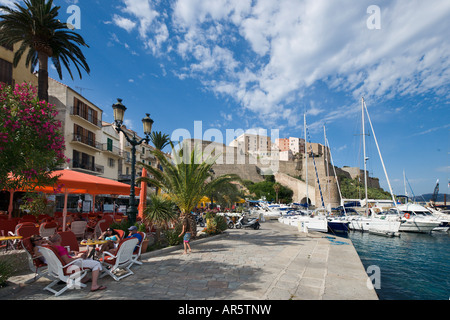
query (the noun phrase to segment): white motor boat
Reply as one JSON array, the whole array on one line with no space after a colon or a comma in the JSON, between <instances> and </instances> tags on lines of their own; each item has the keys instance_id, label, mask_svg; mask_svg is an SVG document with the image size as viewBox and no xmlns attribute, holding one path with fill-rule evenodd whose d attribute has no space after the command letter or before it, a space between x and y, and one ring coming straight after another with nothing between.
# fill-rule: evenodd
<instances>
[{"instance_id":1,"label":"white motor boat","mask_svg":"<svg viewBox=\"0 0 450 320\"><path fill-rule=\"evenodd\" d=\"M312 212L301 211L297 214L289 215L284 215L278 219L278 222L297 227L300 230L316 231L321 232L328 232L328 224L326 216L312 216L310 213Z\"/></svg>"},{"instance_id":2,"label":"white motor boat","mask_svg":"<svg viewBox=\"0 0 450 320\"><path fill-rule=\"evenodd\" d=\"M436 210L435 208L431 207L424 207L429 210L431 210L430 211L434 217L436 217L439 222L440 220L440 226L436 228L432 230L434 231L438 231L445 232L449 231L450 227L450 211L448 210Z\"/></svg>"},{"instance_id":3,"label":"white motor boat","mask_svg":"<svg viewBox=\"0 0 450 320\"><path fill-rule=\"evenodd\" d=\"M408 232L429 233L440 226L442 222L436 217L432 215L431 211L424 207L418 204L406 203L408 204L398 205L397 207L401 215L402 223L400 227L400 231L404 232Z\"/></svg>"}]
</instances>

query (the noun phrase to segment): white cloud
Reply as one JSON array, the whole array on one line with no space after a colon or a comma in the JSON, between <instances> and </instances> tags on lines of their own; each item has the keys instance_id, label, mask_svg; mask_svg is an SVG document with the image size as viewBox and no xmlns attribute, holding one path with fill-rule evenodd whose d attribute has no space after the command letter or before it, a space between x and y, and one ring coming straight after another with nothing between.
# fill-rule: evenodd
<instances>
[{"instance_id":1,"label":"white cloud","mask_svg":"<svg viewBox=\"0 0 450 320\"><path fill-rule=\"evenodd\" d=\"M130 32L136 27L136 23L132 21L131 20L120 16L116 14L113 17L113 23L118 26L124 29L128 32Z\"/></svg>"},{"instance_id":2,"label":"white cloud","mask_svg":"<svg viewBox=\"0 0 450 320\"><path fill-rule=\"evenodd\" d=\"M217 94L235 99L243 108L270 120L283 119L294 125L299 120L285 115L295 113L298 103L321 82L332 90L346 92L357 103L324 112L324 107L311 107L308 114L325 116L327 123L355 113L361 95L373 100L431 92L445 96L450 82L450 0L400 0L396 1L380 0L377 4L381 9L381 30L368 30L366 22L369 17L367 9L374 1L282 0L218 0L214 1L194 0L178 0L160 14L149 1L123 0L126 7L122 11L137 19L139 35L147 40L146 45L154 55L175 54L183 60L183 67L172 71L181 79L192 77L200 79L206 87Z\"/></svg>"},{"instance_id":3,"label":"white cloud","mask_svg":"<svg viewBox=\"0 0 450 320\"><path fill-rule=\"evenodd\" d=\"M125 7L122 11L129 14L134 17L138 19L138 28L139 34L142 38L146 39L149 32L151 32L151 26L155 18L159 16L158 12L152 8L150 0L123 0Z\"/></svg>"}]
</instances>

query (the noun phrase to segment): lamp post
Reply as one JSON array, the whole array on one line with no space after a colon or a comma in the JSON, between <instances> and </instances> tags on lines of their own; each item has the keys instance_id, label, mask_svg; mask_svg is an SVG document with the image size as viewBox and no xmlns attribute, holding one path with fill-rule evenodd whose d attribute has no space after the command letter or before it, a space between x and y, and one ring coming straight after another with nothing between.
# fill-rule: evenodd
<instances>
[{"instance_id":1,"label":"lamp post","mask_svg":"<svg viewBox=\"0 0 450 320\"><path fill-rule=\"evenodd\" d=\"M121 127L123 123L124 115L126 108L122 103L122 99L117 99L118 101L112 106L114 113L114 118L115 124L114 128L118 133L122 132L129 143L132 147L131 158L131 182L130 193L129 206L127 210L127 215L131 223L133 224L136 222L136 218L138 211L135 201L135 185L136 147L144 142L149 143L149 137L154 121L150 118L150 114L146 114L146 117L142 119L144 129L145 139L137 140L135 132L131 138Z\"/></svg>"}]
</instances>

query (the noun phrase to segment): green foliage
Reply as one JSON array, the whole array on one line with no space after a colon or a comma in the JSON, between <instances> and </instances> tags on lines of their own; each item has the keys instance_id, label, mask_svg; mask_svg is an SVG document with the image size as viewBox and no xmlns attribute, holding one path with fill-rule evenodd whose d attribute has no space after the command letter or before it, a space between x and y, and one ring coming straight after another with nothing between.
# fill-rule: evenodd
<instances>
[{"instance_id":1,"label":"green foliage","mask_svg":"<svg viewBox=\"0 0 450 320\"><path fill-rule=\"evenodd\" d=\"M156 229L156 236L155 241L160 243L161 235L161 231L166 229L168 222L177 218L177 214L175 210L173 201L161 195L152 194L151 199L146 208L144 212L144 221L145 223L154 225Z\"/></svg>"},{"instance_id":2,"label":"green foliage","mask_svg":"<svg viewBox=\"0 0 450 320\"><path fill-rule=\"evenodd\" d=\"M365 197L365 190L364 183L360 183L357 179L351 179L343 175L339 175L338 178L341 191L343 198L354 199L361 199ZM378 188L368 188L368 199L391 199L390 193Z\"/></svg>"},{"instance_id":3,"label":"green foliage","mask_svg":"<svg viewBox=\"0 0 450 320\"><path fill-rule=\"evenodd\" d=\"M228 229L228 224L227 226L226 218L224 216L216 215L215 220L217 228L219 232L220 233Z\"/></svg>"},{"instance_id":4,"label":"green foliage","mask_svg":"<svg viewBox=\"0 0 450 320\"><path fill-rule=\"evenodd\" d=\"M58 18L60 6L53 6L53 0L25 0L23 5L19 3L15 3L15 7L0 6L0 43L4 45L11 46L15 44L20 44L19 48L15 51L13 63L16 67L24 54L26 54L25 63L33 72L39 61L39 74L46 77L39 77L39 96L41 100L48 101L48 59L51 58L53 64L61 80L62 78L62 65L68 71L69 75L73 78L71 69L76 68L81 79L82 76L80 68L89 73L90 69L82 52L80 46L88 47L83 38L78 34L70 30L66 23L61 22L62 19Z\"/></svg>"},{"instance_id":5,"label":"green foliage","mask_svg":"<svg viewBox=\"0 0 450 320\"><path fill-rule=\"evenodd\" d=\"M125 236L126 235L129 233L128 228L132 225L130 221L127 220L129 219L124 219L120 222L115 222L110 225L110 228L124 231Z\"/></svg>"},{"instance_id":6,"label":"green foliage","mask_svg":"<svg viewBox=\"0 0 450 320\"><path fill-rule=\"evenodd\" d=\"M189 153L182 147L179 151L174 150L172 157L172 161L166 158L165 154L158 150L153 150L152 153L156 157L160 164L162 170L140 163L145 168L152 177L144 177L137 179L137 182L144 181L164 191L180 210L182 215L191 212L195 206L199 203L200 199L212 189L217 187L220 184L240 179L234 175L223 175L212 180L211 169L219 155L203 160L203 153L196 148Z\"/></svg>"},{"instance_id":7,"label":"green foliage","mask_svg":"<svg viewBox=\"0 0 450 320\"><path fill-rule=\"evenodd\" d=\"M253 183L246 181L244 183L251 193L250 197L253 199L259 199L264 195L268 201L276 201L276 192L274 186L277 184L273 178L270 176L263 181L258 183ZM278 184L278 197L279 201L284 203L288 203L292 202L293 191L289 188Z\"/></svg>"},{"instance_id":8,"label":"green foliage","mask_svg":"<svg viewBox=\"0 0 450 320\"><path fill-rule=\"evenodd\" d=\"M150 140L156 149L161 150L162 150L167 146L170 144L170 138L168 134L162 134L162 132L158 131L160 132L152 132L150 135Z\"/></svg>"},{"instance_id":9,"label":"green foliage","mask_svg":"<svg viewBox=\"0 0 450 320\"><path fill-rule=\"evenodd\" d=\"M0 83L0 189L16 189L31 190L34 186L53 185L58 177L50 178L52 171L64 164L66 160L64 153L64 137L61 131L61 123L55 119L58 113L53 105L37 100L36 91L31 85L26 84L11 86Z\"/></svg>"},{"instance_id":10,"label":"green foliage","mask_svg":"<svg viewBox=\"0 0 450 320\"><path fill-rule=\"evenodd\" d=\"M11 277L13 273L13 269L12 265L8 262L6 261L0 260L0 288L5 286L9 277Z\"/></svg>"},{"instance_id":11,"label":"green foliage","mask_svg":"<svg viewBox=\"0 0 450 320\"><path fill-rule=\"evenodd\" d=\"M144 220L147 222L157 224L162 224L166 223L171 220L175 219L177 214L174 209L174 205L173 201L163 196L159 195L151 194L150 201L147 206L144 212Z\"/></svg>"},{"instance_id":12,"label":"green foliage","mask_svg":"<svg viewBox=\"0 0 450 320\"><path fill-rule=\"evenodd\" d=\"M237 202L242 198L244 198L244 194L240 191L237 185L233 183L224 183L219 185L215 188L210 190L211 191L205 195L210 199L212 199L214 203L220 205L221 208L231 208L232 205Z\"/></svg>"},{"instance_id":13,"label":"green foliage","mask_svg":"<svg viewBox=\"0 0 450 320\"><path fill-rule=\"evenodd\" d=\"M47 212L47 207L49 203L45 194L36 192L29 192L24 195L22 199L23 199L23 203L20 205L20 209L25 211L26 209L31 214L37 217L40 214L46 214Z\"/></svg>"},{"instance_id":14,"label":"green foliage","mask_svg":"<svg viewBox=\"0 0 450 320\"><path fill-rule=\"evenodd\" d=\"M183 236L179 237L179 236L182 231L182 222L178 221L175 225L173 229L168 229L163 231L163 235L164 234L169 246L174 246L182 243L183 239Z\"/></svg>"},{"instance_id":15,"label":"green foliage","mask_svg":"<svg viewBox=\"0 0 450 320\"><path fill-rule=\"evenodd\" d=\"M129 226L130 228L133 224L127 219L124 219L120 222L114 222L109 226L113 229L120 230L124 231L125 237L129 232ZM146 228L144 223L138 222L137 222L133 225L135 226L138 228L138 232L146 232Z\"/></svg>"},{"instance_id":16,"label":"green foliage","mask_svg":"<svg viewBox=\"0 0 450 320\"><path fill-rule=\"evenodd\" d=\"M208 234L209 235L213 235L221 233L227 229L228 228L225 217L220 215L216 215L212 213L209 214L211 215L207 215L206 218L207 223L204 232Z\"/></svg>"}]
</instances>

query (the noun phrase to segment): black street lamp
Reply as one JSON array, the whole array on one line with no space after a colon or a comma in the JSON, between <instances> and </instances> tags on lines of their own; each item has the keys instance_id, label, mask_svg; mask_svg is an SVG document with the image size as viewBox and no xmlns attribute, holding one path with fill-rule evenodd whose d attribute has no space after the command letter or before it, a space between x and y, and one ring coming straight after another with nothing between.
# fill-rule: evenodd
<instances>
[{"instance_id":1,"label":"black street lamp","mask_svg":"<svg viewBox=\"0 0 450 320\"><path fill-rule=\"evenodd\" d=\"M145 139L137 140L135 132L131 138L125 131L121 129L123 122L125 110L127 109L122 103L122 99L116 99L119 101L113 105L114 117L115 125L114 129L119 133L122 132L129 143L132 147L131 158L131 182L130 193L129 206L127 210L127 214L130 222L133 224L136 222L136 218L138 211L135 201L135 181L136 151L136 147L144 142L149 143L149 137L154 121L150 118L150 114L146 114L146 117L142 119L144 129Z\"/></svg>"}]
</instances>

